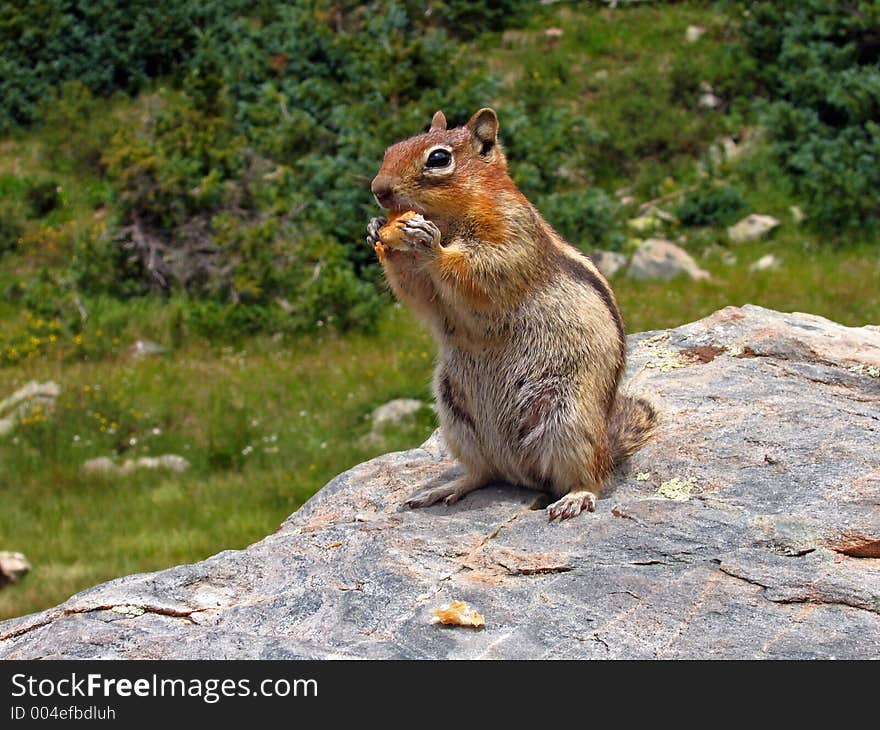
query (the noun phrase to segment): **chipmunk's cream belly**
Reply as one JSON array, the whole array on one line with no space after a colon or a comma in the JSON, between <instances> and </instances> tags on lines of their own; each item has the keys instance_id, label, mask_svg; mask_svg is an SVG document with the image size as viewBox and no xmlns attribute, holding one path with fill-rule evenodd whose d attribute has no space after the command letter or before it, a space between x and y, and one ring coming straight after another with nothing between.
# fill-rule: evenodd
<instances>
[{"instance_id":1,"label":"chipmunk's cream belly","mask_svg":"<svg viewBox=\"0 0 880 730\"><path fill-rule=\"evenodd\" d=\"M610 377L606 363L617 360L619 344L612 321L604 322L596 315L607 311L588 290L582 299L592 307L589 313L555 306L561 297L551 295L535 297L503 323L495 322L493 332L473 340L488 343L480 347L441 338L440 357L435 374L434 387L440 424L452 453L472 472L556 493L566 493L584 470L584 459L604 433Z\"/></svg>"},{"instance_id":2,"label":"chipmunk's cream belly","mask_svg":"<svg viewBox=\"0 0 880 730\"><path fill-rule=\"evenodd\" d=\"M435 374L434 386L438 412L445 439L453 454L470 470L507 481L553 492L557 490L555 474L567 471L564 463L577 448L577 425L567 410L575 400L573 394L576 378L547 371L553 365L535 358L524 359L522 348L511 342L507 347L477 352L448 348L443 352Z\"/></svg>"},{"instance_id":3,"label":"chipmunk's cream belly","mask_svg":"<svg viewBox=\"0 0 880 730\"><path fill-rule=\"evenodd\" d=\"M518 463L521 459L515 454L516 410L517 394L505 368L510 366L501 352L474 353L450 348L444 352L436 371L434 387L439 418L445 439L453 454L470 470L517 483L528 483Z\"/></svg>"}]
</instances>

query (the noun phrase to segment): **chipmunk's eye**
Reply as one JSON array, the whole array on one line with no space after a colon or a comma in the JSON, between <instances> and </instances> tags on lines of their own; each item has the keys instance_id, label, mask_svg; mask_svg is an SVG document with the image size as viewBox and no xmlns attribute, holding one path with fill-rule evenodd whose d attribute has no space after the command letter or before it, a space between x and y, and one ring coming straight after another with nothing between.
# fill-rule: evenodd
<instances>
[{"instance_id":1,"label":"chipmunk's eye","mask_svg":"<svg viewBox=\"0 0 880 730\"><path fill-rule=\"evenodd\" d=\"M452 154L447 150L442 148L438 148L431 151L428 156L425 166L428 168L442 168L448 166L452 161Z\"/></svg>"}]
</instances>

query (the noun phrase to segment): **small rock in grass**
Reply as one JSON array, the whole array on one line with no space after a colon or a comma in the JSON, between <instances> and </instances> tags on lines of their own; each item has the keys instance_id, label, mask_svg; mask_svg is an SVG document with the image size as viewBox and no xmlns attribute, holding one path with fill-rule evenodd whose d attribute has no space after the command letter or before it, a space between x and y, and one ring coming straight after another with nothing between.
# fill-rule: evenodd
<instances>
[{"instance_id":1,"label":"small rock in grass","mask_svg":"<svg viewBox=\"0 0 880 730\"><path fill-rule=\"evenodd\" d=\"M133 356L139 358L149 356L162 354L167 351L165 347L157 343L146 340L138 340L130 347L130 351Z\"/></svg>"},{"instance_id":2,"label":"small rock in grass","mask_svg":"<svg viewBox=\"0 0 880 730\"><path fill-rule=\"evenodd\" d=\"M703 26L691 25L687 27L685 36L687 43L695 43L705 34L706 30Z\"/></svg>"},{"instance_id":3,"label":"small rock in grass","mask_svg":"<svg viewBox=\"0 0 880 730\"><path fill-rule=\"evenodd\" d=\"M753 272L762 271L779 267L780 261L774 254L767 254L750 265L749 270Z\"/></svg>"},{"instance_id":4,"label":"small rock in grass","mask_svg":"<svg viewBox=\"0 0 880 730\"><path fill-rule=\"evenodd\" d=\"M173 454L167 454L155 457L141 457L135 460L127 459L119 466L109 457L100 457L86 461L81 467L86 473L100 474L128 474L139 469L167 469L179 473L186 470L191 466L188 460L181 456Z\"/></svg>"},{"instance_id":5,"label":"small rock in grass","mask_svg":"<svg viewBox=\"0 0 880 730\"><path fill-rule=\"evenodd\" d=\"M31 565L23 553L8 551L0 551L0 589L5 585L20 582L31 569Z\"/></svg>"},{"instance_id":6,"label":"small rock in grass","mask_svg":"<svg viewBox=\"0 0 880 730\"><path fill-rule=\"evenodd\" d=\"M711 85L706 82L700 82L700 96L698 100L698 105L700 108L711 109L719 108L724 103L723 99L715 94Z\"/></svg>"},{"instance_id":7,"label":"small rock in grass","mask_svg":"<svg viewBox=\"0 0 880 730\"><path fill-rule=\"evenodd\" d=\"M0 436L10 433L16 426L21 419L28 416L37 408L41 408L43 413L49 413L54 409L55 399L60 395L60 386L52 380L42 383L31 381L0 402L0 415L5 414L7 415L0 417Z\"/></svg>"},{"instance_id":8,"label":"small rock in grass","mask_svg":"<svg viewBox=\"0 0 880 730\"><path fill-rule=\"evenodd\" d=\"M102 474L107 474L114 473L119 469L110 457L98 457L93 459L88 460L82 464L82 470L87 473Z\"/></svg>"},{"instance_id":9,"label":"small rock in grass","mask_svg":"<svg viewBox=\"0 0 880 730\"><path fill-rule=\"evenodd\" d=\"M780 221L772 216L759 214L752 214L727 229L729 239L734 243L739 243L761 239L767 235L778 226L780 225Z\"/></svg>"},{"instance_id":10,"label":"small rock in grass","mask_svg":"<svg viewBox=\"0 0 880 730\"><path fill-rule=\"evenodd\" d=\"M670 279L678 275L685 274L695 280L710 279L711 275L706 271L700 268L695 261L686 251L669 241L661 239L648 239L639 248L633 256L627 273L629 277L639 280L662 279Z\"/></svg>"},{"instance_id":11,"label":"small rock in grass","mask_svg":"<svg viewBox=\"0 0 880 730\"><path fill-rule=\"evenodd\" d=\"M611 278L620 270L626 266L627 262L627 257L622 253L611 251L597 250L589 255L589 257L602 274L607 278Z\"/></svg>"},{"instance_id":12,"label":"small rock in grass","mask_svg":"<svg viewBox=\"0 0 880 730\"><path fill-rule=\"evenodd\" d=\"M407 398L403 398L390 401L376 408L371 414L373 431L379 430L390 424L395 424L412 417L424 406L424 402L420 400Z\"/></svg>"}]
</instances>

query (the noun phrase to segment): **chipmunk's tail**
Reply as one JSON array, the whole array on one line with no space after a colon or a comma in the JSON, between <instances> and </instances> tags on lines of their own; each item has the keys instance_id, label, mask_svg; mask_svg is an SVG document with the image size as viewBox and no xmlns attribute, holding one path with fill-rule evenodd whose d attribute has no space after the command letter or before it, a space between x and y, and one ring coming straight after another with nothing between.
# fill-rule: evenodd
<instances>
[{"instance_id":1,"label":"chipmunk's tail","mask_svg":"<svg viewBox=\"0 0 880 730\"><path fill-rule=\"evenodd\" d=\"M613 463L615 467L639 449L649 440L657 426L659 419L658 414L654 406L645 399L620 393L617 398L611 414L609 429L609 438Z\"/></svg>"}]
</instances>

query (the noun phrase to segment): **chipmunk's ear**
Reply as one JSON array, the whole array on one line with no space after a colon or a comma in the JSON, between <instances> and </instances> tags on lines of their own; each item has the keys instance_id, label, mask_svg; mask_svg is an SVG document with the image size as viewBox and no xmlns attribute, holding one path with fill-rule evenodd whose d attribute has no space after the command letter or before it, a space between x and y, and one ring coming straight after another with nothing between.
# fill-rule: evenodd
<instances>
[{"instance_id":1,"label":"chipmunk's ear","mask_svg":"<svg viewBox=\"0 0 880 730\"><path fill-rule=\"evenodd\" d=\"M482 157L486 157L490 155L495 147L497 142L497 136L499 125L498 118L494 110L490 108L482 108L473 115L466 125L472 134L477 144L479 153Z\"/></svg>"},{"instance_id":2,"label":"chipmunk's ear","mask_svg":"<svg viewBox=\"0 0 880 730\"><path fill-rule=\"evenodd\" d=\"M443 112L438 109L433 116L431 122L431 126L429 131L433 132L438 131L445 131L447 128L447 121Z\"/></svg>"}]
</instances>

